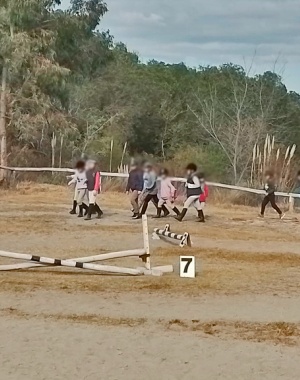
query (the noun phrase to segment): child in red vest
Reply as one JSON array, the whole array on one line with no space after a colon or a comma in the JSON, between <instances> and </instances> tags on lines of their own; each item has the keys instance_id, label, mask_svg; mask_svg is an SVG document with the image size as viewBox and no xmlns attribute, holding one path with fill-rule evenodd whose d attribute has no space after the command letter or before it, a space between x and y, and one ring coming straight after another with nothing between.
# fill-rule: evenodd
<instances>
[{"instance_id":1,"label":"child in red vest","mask_svg":"<svg viewBox=\"0 0 300 380\"><path fill-rule=\"evenodd\" d=\"M96 168L96 161L92 160L88 160L86 164L86 181L88 193L89 201L89 206L87 214L85 220L91 220L91 217L94 212L94 210L97 214L97 218L100 219L103 214L102 210L100 208L96 202L97 198L97 196L100 192L101 186L101 178L100 173Z\"/></svg>"},{"instance_id":2,"label":"child in red vest","mask_svg":"<svg viewBox=\"0 0 300 380\"><path fill-rule=\"evenodd\" d=\"M208 197L208 187L206 183L204 174L200 172L199 177L200 183L202 191L202 192L199 197L200 205L200 210L198 210L198 217L199 215L198 222L204 223L205 221L203 210L205 206L207 197Z\"/></svg>"}]
</instances>

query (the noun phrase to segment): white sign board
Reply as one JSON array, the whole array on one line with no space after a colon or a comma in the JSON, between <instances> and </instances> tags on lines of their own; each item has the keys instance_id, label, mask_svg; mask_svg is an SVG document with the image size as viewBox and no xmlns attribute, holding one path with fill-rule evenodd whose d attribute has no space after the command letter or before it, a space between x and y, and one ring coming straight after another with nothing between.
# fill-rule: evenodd
<instances>
[{"instance_id":1,"label":"white sign board","mask_svg":"<svg viewBox=\"0 0 300 380\"><path fill-rule=\"evenodd\" d=\"M193 278L195 278L196 270L195 257L193 256L180 256L180 277Z\"/></svg>"}]
</instances>

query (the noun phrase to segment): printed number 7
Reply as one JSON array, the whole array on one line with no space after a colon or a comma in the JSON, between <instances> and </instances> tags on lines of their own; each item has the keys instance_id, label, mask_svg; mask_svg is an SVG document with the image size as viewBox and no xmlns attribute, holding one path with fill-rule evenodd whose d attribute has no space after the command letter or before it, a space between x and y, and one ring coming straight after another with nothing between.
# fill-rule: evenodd
<instances>
[{"instance_id":1,"label":"printed number 7","mask_svg":"<svg viewBox=\"0 0 300 380\"><path fill-rule=\"evenodd\" d=\"M182 272L186 273L188 272L188 270L189 266L193 260L192 258L182 258L182 262L186 262L186 266L185 264L184 271Z\"/></svg>"}]
</instances>

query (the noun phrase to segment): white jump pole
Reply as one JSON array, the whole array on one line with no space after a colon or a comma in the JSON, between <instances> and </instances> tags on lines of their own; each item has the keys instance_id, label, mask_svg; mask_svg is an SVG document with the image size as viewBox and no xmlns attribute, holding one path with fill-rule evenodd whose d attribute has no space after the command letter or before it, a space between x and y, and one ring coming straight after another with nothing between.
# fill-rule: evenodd
<instances>
[{"instance_id":1,"label":"white jump pole","mask_svg":"<svg viewBox=\"0 0 300 380\"><path fill-rule=\"evenodd\" d=\"M137 256L141 258L145 263L146 270L150 270L150 250L148 232L147 216L145 215L142 220L144 248L124 251L113 252L107 253L91 256L76 258L66 259L68 260L75 261L83 263L87 263L107 260L125 257L130 257ZM4 265L0 265L0 271L27 269L46 266L49 264L37 262L31 262L29 263L24 263Z\"/></svg>"},{"instance_id":2,"label":"white jump pole","mask_svg":"<svg viewBox=\"0 0 300 380\"><path fill-rule=\"evenodd\" d=\"M65 259L68 260L75 261L83 263L88 263L107 260L112 259L124 257L131 257L135 256L142 257L147 253L144 249L135 249L137 250L132 250L116 252L107 253L91 256L77 258ZM37 262L31 262L29 263L25 263L5 265L0 265L0 271L10 270L27 269L46 266L49 264L35 263Z\"/></svg>"},{"instance_id":3,"label":"white jump pole","mask_svg":"<svg viewBox=\"0 0 300 380\"><path fill-rule=\"evenodd\" d=\"M139 275L143 274L142 270L119 267L110 266L95 264L85 263L77 261L69 260L63 260L37 256L28 254L14 253L12 252L0 251L0 256L15 259L19 259L29 261L34 261L42 264L68 267L85 269L90 270L108 272L113 273L135 275Z\"/></svg>"}]
</instances>

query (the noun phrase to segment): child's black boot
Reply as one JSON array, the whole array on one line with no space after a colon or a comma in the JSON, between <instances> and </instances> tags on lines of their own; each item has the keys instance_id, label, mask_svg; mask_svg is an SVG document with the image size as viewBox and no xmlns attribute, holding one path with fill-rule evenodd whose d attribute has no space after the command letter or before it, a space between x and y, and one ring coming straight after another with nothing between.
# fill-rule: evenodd
<instances>
[{"instance_id":1,"label":"child's black boot","mask_svg":"<svg viewBox=\"0 0 300 380\"><path fill-rule=\"evenodd\" d=\"M152 217L155 219L160 218L161 218L161 216L162 208L158 207L157 210L157 215Z\"/></svg>"},{"instance_id":2,"label":"child's black boot","mask_svg":"<svg viewBox=\"0 0 300 380\"><path fill-rule=\"evenodd\" d=\"M187 208L183 208L183 209L180 214L175 217L176 220L180 222L182 222L183 218L184 218L187 212Z\"/></svg>"},{"instance_id":3,"label":"child's black boot","mask_svg":"<svg viewBox=\"0 0 300 380\"><path fill-rule=\"evenodd\" d=\"M83 205L80 205L79 208L79 212L78 217L83 217Z\"/></svg>"},{"instance_id":4,"label":"child's black boot","mask_svg":"<svg viewBox=\"0 0 300 380\"><path fill-rule=\"evenodd\" d=\"M203 210L198 210L198 219L197 221L202 223L206 222L205 221Z\"/></svg>"},{"instance_id":5,"label":"child's black boot","mask_svg":"<svg viewBox=\"0 0 300 380\"><path fill-rule=\"evenodd\" d=\"M89 206L87 214L84 220L91 220L91 217L94 210L94 204L89 204Z\"/></svg>"},{"instance_id":6,"label":"child's black boot","mask_svg":"<svg viewBox=\"0 0 300 380\"><path fill-rule=\"evenodd\" d=\"M75 199L73 202L73 207L71 211L69 213L72 215L76 214L77 201Z\"/></svg>"}]
</instances>

